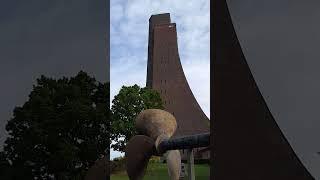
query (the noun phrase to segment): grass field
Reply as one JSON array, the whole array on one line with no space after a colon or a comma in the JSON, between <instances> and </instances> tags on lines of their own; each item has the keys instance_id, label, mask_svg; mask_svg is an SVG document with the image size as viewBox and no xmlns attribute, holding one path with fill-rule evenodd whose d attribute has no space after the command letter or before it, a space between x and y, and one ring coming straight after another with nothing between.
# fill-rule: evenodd
<instances>
[{"instance_id":1,"label":"grass field","mask_svg":"<svg viewBox=\"0 0 320 180\"><path fill-rule=\"evenodd\" d=\"M160 163L149 163L147 172L144 178L144 180L169 180L166 164ZM210 169L209 165L205 164L201 164L199 165L195 165L195 170L196 180L208 180L209 178ZM129 180L125 171L121 171L111 175L111 180Z\"/></svg>"}]
</instances>

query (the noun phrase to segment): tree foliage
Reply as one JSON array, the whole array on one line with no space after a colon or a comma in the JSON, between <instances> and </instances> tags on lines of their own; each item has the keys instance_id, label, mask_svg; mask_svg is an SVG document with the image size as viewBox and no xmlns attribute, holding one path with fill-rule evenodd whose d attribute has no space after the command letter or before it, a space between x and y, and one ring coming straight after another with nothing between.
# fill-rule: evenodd
<instances>
[{"instance_id":1,"label":"tree foliage","mask_svg":"<svg viewBox=\"0 0 320 180\"><path fill-rule=\"evenodd\" d=\"M164 107L160 95L157 91L147 88L142 88L137 85L132 86L123 86L119 92L114 98L112 102L111 113L111 125L110 134L111 138L115 143L110 146L115 150L123 152L126 143L132 136L136 134L134 127L134 120L136 117L142 110L154 108L159 109L163 109Z\"/></svg>"},{"instance_id":2,"label":"tree foliage","mask_svg":"<svg viewBox=\"0 0 320 180\"><path fill-rule=\"evenodd\" d=\"M0 173L0 179L4 178L13 179L57 179L61 180L68 179L83 179L85 172L100 156L104 155L110 143L109 136L109 83L101 83L89 76L84 72L80 71L75 77L58 79L58 80L42 76L38 79L31 92L28 101L24 103L22 107L16 107L13 112L13 118L9 120L6 129L10 135L5 142L4 150L0 155L0 165L7 170L5 174L3 169Z\"/></svg>"}]
</instances>

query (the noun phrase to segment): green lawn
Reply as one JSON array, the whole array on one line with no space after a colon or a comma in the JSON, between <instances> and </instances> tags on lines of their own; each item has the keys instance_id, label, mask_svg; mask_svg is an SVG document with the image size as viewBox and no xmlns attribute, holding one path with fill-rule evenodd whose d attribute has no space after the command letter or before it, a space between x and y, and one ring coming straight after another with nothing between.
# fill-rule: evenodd
<instances>
[{"instance_id":1,"label":"green lawn","mask_svg":"<svg viewBox=\"0 0 320 180\"><path fill-rule=\"evenodd\" d=\"M166 164L160 163L149 163L147 172L144 178L144 180L169 180L168 174L167 172L167 168ZM205 164L200 164L202 165L195 165L195 170L196 180L207 180L209 179L210 169L209 165ZM111 180L129 180L125 171L122 171L111 175Z\"/></svg>"}]
</instances>

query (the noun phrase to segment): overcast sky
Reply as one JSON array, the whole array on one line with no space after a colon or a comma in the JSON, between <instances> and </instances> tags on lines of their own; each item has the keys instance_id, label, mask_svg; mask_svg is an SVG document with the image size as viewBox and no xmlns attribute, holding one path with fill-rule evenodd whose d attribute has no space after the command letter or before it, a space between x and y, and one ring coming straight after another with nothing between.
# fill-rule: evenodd
<instances>
[{"instance_id":1,"label":"overcast sky","mask_svg":"<svg viewBox=\"0 0 320 180\"><path fill-rule=\"evenodd\" d=\"M0 92L0 149L2 149L3 142L5 139L5 124L12 116L13 107L22 105L26 101L29 94L36 79L42 74L53 77L73 76L81 70L83 70L94 76L100 81L109 81L109 65L108 58L109 38L108 34L109 28L109 11L108 2L104 0L57 0L53 1L45 0L1 0L0 3L0 80L1 85Z\"/></svg>"},{"instance_id":2,"label":"overcast sky","mask_svg":"<svg viewBox=\"0 0 320 180\"><path fill-rule=\"evenodd\" d=\"M171 21L177 23L178 43L179 53L183 68L190 87L198 102L208 117L210 117L210 16L209 5L210 1L206 0L163 0L159 1L151 0L111 0L111 11L110 39L111 71L110 69L111 101L118 92L122 85L132 85L137 84L144 88L146 81L147 55L149 18L153 14L166 13L170 13L171 17ZM111 151L111 158L121 154Z\"/></svg>"},{"instance_id":3,"label":"overcast sky","mask_svg":"<svg viewBox=\"0 0 320 180\"><path fill-rule=\"evenodd\" d=\"M246 58L259 88L272 114L275 118L282 131L289 141L300 159L316 179L320 179L320 156L316 153L320 151L320 121L319 117L320 87L320 26L319 22L320 18L320 1L316 0L301 1L299 0L247 0L235 1L227 0L236 31L238 37Z\"/></svg>"}]
</instances>

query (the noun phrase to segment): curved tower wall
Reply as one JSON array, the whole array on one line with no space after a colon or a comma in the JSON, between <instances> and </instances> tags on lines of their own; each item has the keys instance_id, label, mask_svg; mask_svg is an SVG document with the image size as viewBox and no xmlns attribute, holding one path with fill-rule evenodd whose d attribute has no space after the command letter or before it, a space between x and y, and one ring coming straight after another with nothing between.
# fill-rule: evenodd
<instances>
[{"instance_id":1,"label":"curved tower wall","mask_svg":"<svg viewBox=\"0 0 320 180\"><path fill-rule=\"evenodd\" d=\"M212 175L214 179L219 180L231 179L288 180L310 180L314 179L300 161L285 137L282 133L275 120L268 108L256 84L242 51L231 20L227 5L225 1L215 1L213 12L214 43L213 62L213 112L214 116L213 125L213 150L213 170Z\"/></svg>"},{"instance_id":2,"label":"curved tower wall","mask_svg":"<svg viewBox=\"0 0 320 180\"><path fill-rule=\"evenodd\" d=\"M178 50L176 25L175 23L171 23L169 14L152 15L149 21L149 36L148 57L147 80L147 86L158 91L160 93L165 105L165 109L176 117L178 126L176 133L174 135L175 137L179 136L196 134L205 132L209 132L209 120L206 116L197 102L188 84L181 65Z\"/></svg>"}]
</instances>

